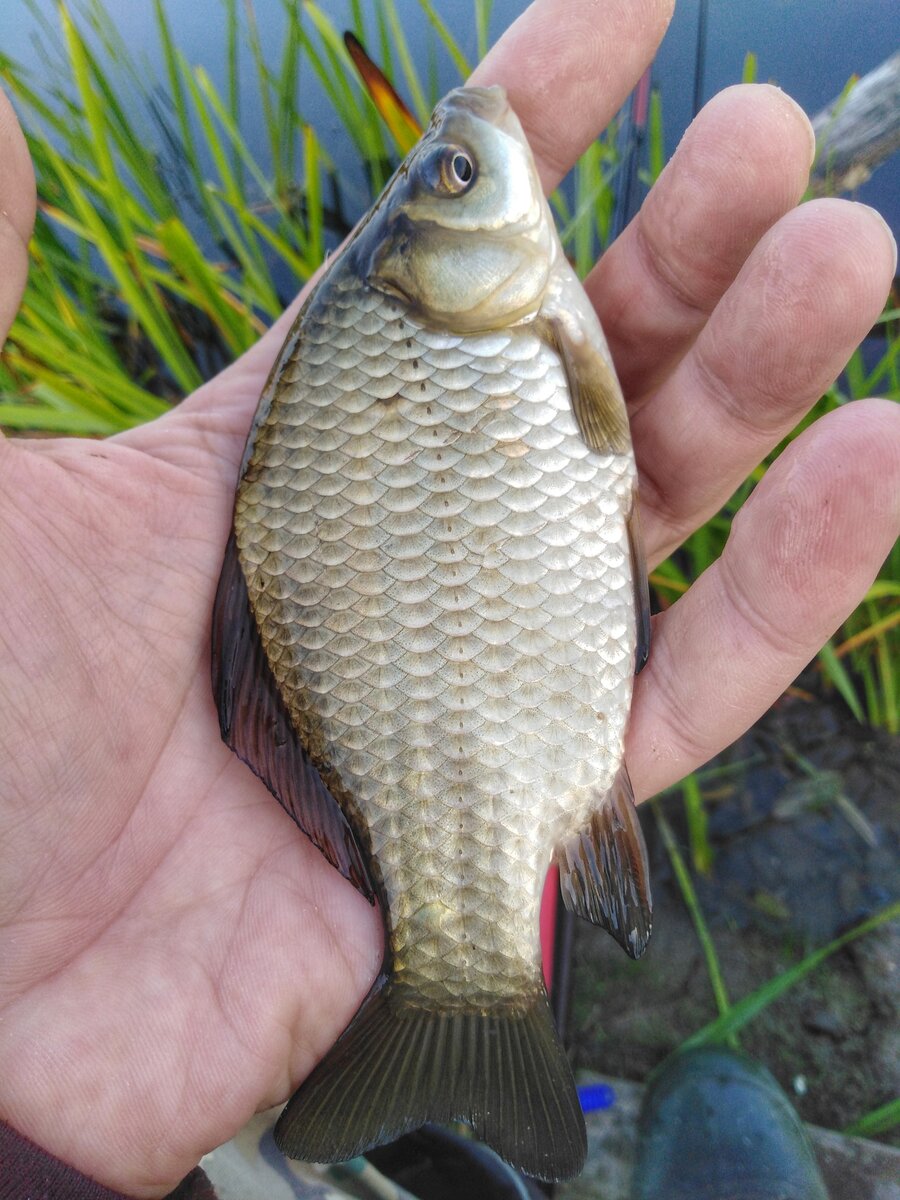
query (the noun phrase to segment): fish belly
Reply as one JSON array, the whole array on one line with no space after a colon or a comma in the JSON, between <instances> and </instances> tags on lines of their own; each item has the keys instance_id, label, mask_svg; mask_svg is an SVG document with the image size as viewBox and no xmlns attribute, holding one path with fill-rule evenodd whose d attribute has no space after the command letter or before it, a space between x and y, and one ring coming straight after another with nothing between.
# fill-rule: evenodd
<instances>
[{"instance_id":1,"label":"fish belly","mask_svg":"<svg viewBox=\"0 0 900 1200\"><path fill-rule=\"evenodd\" d=\"M553 846L584 826L621 763L634 666L635 617L626 522L635 480L631 455L601 455L585 446L572 415L564 372L555 351L525 327L462 337L420 328L401 302L334 271L312 300L258 433L237 499L235 524L240 558L267 657L306 749L360 834L382 885L396 984L443 1008L499 1005L539 985L538 905Z\"/></svg>"}]
</instances>

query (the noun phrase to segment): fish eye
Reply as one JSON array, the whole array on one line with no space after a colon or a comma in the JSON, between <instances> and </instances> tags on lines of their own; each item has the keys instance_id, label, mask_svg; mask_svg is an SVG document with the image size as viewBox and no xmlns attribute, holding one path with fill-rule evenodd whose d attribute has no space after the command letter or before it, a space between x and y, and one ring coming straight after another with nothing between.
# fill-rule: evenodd
<instances>
[{"instance_id":1,"label":"fish eye","mask_svg":"<svg viewBox=\"0 0 900 1200\"><path fill-rule=\"evenodd\" d=\"M431 190L442 195L457 196L467 191L475 179L476 169L472 157L459 146L443 146L426 160L423 171L424 179Z\"/></svg>"},{"instance_id":2,"label":"fish eye","mask_svg":"<svg viewBox=\"0 0 900 1200\"><path fill-rule=\"evenodd\" d=\"M455 183L463 187L470 182L474 173L473 162L461 151L453 155L451 160L449 169Z\"/></svg>"}]
</instances>

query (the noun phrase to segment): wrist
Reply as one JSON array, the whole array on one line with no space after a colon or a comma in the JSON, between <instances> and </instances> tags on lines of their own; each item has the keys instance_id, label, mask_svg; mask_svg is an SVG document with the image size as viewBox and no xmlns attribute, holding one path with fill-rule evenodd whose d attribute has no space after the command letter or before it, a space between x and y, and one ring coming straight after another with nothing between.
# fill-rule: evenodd
<instances>
[{"instance_id":1,"label":"wrist","mask_svg":"<svg viewBox=\"0 0 900 1200\"><path fill-rule=\"evenodd\" d=\"M122 1192L113 1190L83 1174L18 1132L13 1126L0 1121L0 1200L28 1200L32 1197L41 1197L45 1200L134 1200ZM170 1194L167 1200L215 1200L215 1194L205 1174L198 1167Z\"/></svg>"},{"instance_id":2,"label":"wrist","mask_svg":"<svg viewBox=\"0 0 900 1200\"><path fill-rule=\"evenodd\" d=\"M168 1174L155 1183L148 1173L119 1152L112 1138L108 1138L105 1152L102 1147L104 1139L91 1104L85 1098L79 1106L74 1101L67 1113L51 1100L47 1103L43 1120L32 1110L24 1097L21 1104L10 1102L7 1094L0 1105L0 1200L95 1200L162 1200L169 1195L187 1168ZM72 1117L76 1106L79 1110L77 1124Z\"/></svg>"}]
</instances>

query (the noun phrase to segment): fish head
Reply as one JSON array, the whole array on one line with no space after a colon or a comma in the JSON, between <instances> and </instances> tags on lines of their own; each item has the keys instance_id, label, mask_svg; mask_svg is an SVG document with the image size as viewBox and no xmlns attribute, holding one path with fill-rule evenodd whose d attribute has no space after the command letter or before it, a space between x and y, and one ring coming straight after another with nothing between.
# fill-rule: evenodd
<instances>
[{"instance_id":1,"label":"fish head","mask_svg":"<svg viewBox=\"0 0 900 1200\"><path fill-rule=\"evenodd\" d=\"M530 147L502 87L454 89L436 108L425 134L398 170L361 231L357 253L360 272L371 287L401 297L424 325L458 333L481 332L530 320L541 306L554 262L561 251Z\"/></svg>"}]
</instances>

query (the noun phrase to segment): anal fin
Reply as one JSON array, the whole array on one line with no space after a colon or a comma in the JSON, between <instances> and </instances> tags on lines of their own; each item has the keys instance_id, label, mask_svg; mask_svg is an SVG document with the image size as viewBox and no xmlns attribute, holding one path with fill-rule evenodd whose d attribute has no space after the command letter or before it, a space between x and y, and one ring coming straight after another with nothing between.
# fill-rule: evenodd
<instances>
[{"instance_id":1,"label":"anal fin","mask_svg":"<svg viewBox=\"0 0 900 1200\"><path fill-rule=\"evenodd\" d=\"M557 848L561 892L567 909L606 929L632 958L639 958L646 948L652 927L652 909L647 852L635 805L631 783L623 762L612 785L585 827Z\"/></svg>"}]
</instances>

